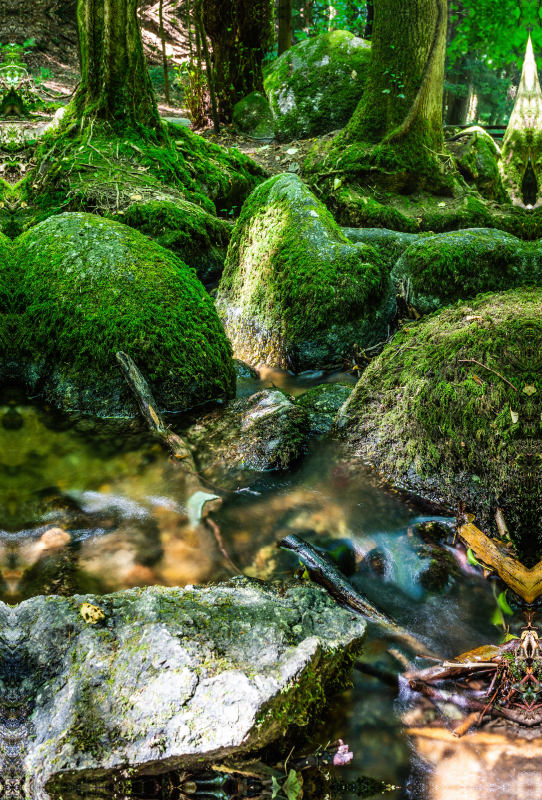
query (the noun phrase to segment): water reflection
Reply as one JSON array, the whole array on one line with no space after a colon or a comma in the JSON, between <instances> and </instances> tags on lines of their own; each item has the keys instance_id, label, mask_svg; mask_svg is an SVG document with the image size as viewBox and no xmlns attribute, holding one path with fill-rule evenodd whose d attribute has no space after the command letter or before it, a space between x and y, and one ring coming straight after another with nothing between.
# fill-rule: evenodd
<instances>
[{"instance_id":1,"label":"water reflection","mask_svg":"<svg viewBox=\"0 0 542 800\"><path fill-rule=\"evenodd\" d=\"M353 585L444 659L481 645L498 643L504 635L497 599L505 587L498 578L485 579L482 569L470 563L447 520L422 517L399 496L383 490L376 477L351 462L338 443L314 438L307 456L287 473L273 472L254 474L249 485L223 493L224 505L207 520L191 520L187 504L192 488L159 443L142 429L121 433L105 424L91 425L88 420L66 420L18 398L7 398L0 410L0 597L10 605L37 594L107 593L135 586L195 584L226 579L236 570L264 580L291 580L300 567L296 555L276 548L276 542L293 532L340 560ZM336 697L313 742L318 746L342 738L354 753L354 760L341 768L340 780L352 784L364 773L401 788L388 796L421 800L471 800L489 796L500 800L540 796L539 728L518 734L518 728L488 726L457 740L450 729L458 711L448 702L447 715L430 714L403 682L400 694L392 685L394 676L427 663L416 660L415 654L370 626L363 671L355 671L353 686ZM523 622L514 616L513 631Z\"/></svg>"}]
</instances>

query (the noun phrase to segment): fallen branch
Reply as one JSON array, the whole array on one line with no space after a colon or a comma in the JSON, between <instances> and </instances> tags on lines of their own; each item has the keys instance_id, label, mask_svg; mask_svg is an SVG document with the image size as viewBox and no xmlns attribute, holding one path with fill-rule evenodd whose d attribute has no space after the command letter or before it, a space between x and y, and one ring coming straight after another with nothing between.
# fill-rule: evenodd
<instances>
[{"instance_id":1,"label":"fallen branch","mask_svg":"<svg viewBox=\"0 0 542 800\"><path fill-rule=\"evenodd\" d=\"M362 615L370 621L379 624L389 632L403 639L414 648L422 648L425 653L427 648L408 632L399 626L383 612L373 605L345 579L341 572L331 564L312 546L295 535L291 534L281 540L276 546L295 552L306 566L312 580L321 585L341 604L346 605Z\"/></svg>"},{"instance_id":2,"label":"fallen branch","mask_svg":"<svg viewBox=\"0 0 542 800\"><path fill-rule=\"evenodd\" d=\"M458 363L475 363L485 369L495 374L503 380L509 385L510 385L517 393L518 389L499 373L478 361L474 359L460 359Z\"/></svg>"}]
</instances>

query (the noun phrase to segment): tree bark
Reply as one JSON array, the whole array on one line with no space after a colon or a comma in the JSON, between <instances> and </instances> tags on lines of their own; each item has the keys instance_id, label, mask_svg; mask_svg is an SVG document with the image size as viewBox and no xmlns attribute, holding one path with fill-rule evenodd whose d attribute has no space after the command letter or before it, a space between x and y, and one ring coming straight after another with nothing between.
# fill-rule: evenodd
<instances>
[{"instance_id":1,"label":"tree bark","mask_svg":"<svg viewBox=\"0 0 542 800\"><path fill-rule=\"evenodd\" d=\"M375 14L372 38L372 55L363 96L346 128L333 140L327 162L332 163L349 181L370 182L379 181L395 191L406 193L427 185L431 191L441 191L451 182L443 173L438 156L443 150L442 110L447 18L447 0L374 0ZM316 162L309 159L307 171L315 171Z\"/></svg>"},{"instance_id":2,"label":"tree bark","mask_svg":"<svg viewBox=\"0 0 542 800\"><path fill-rule=\"evenodd\" d=\"M367 13L365 30L364 34L364 38L371 41L373 31L374 19L374 0L367 0Z\"/></svg>"},{"instance_id":3,"label":"tree bark","mask_svg":"<svg viewBox=\"0 0 542 800\"><path fill-rule=\"evenodd\" d=\"M163 68L164 72L165 94L165 99L166 105L170 105L169 79L167 58L165 40L165 32L163 18L163 0L160 0L159 5L159 20L161 43Z\"/></svg>"},{"instance_id":4,"label":"tree bark","mask_svg":"<svg viewBox=\"0 0 542 800\"><path fill-rule=\"evenodd\" d=\"M234 105L241 99L253 91L263 92L262 62L265 55L272 47L274 40L273 17L273 0L204 0L203 15L205 30L212 44L214 64L215 87L219 105L219 113L222 120L228 122L231 118Z\"/></svg>"},{"instance_id":5,"label":"tree bark","mask_svg":"<svg viewBox=\"0 0 542 800\"><path fill-rule=\"evenodd\" d=\"M279 56L291 47L292 34L292 0L279 0L278 17L279 24L278 35L278 56Z\"/></svg>"},{"instance_id":6,"label":"tree bark","mask_svg":"<svg viewBox=\"0 0 542 800\"><path fill-rule=\"evenodd\" d=\"M78 118L88 123L92 118L106 120L115 126L141 125L158 130L161 125L156 100L144 57L142 40L137 15L137 0L79 0L77 9L82 67L82 79L71 103Z\"/></svg>"}]
</instances>

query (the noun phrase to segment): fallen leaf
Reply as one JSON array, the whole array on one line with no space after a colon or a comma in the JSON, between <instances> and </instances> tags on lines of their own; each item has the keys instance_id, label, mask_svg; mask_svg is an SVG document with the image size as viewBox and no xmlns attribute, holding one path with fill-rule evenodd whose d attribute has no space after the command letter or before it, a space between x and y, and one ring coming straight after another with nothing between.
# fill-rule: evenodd
<instances>
[{"instance_id":1,"label":"fallen leaf","mask_svg":"<svg viewBox=\"0 0 542 800\"><path fill-rule=\"evenodd\" d=\"M517 423L519 418L519 414L511 409L510 408L510 413L513 425Z\"/></svg>"},{"instance_id":2,"label":"fallen leaf","mask_svg":"<svg viewBox=\"0 0 542 800\"><path fill-rule=\"evenodd\" d=\"M285 152L289 155L293 155L299 151L299 148L290 148Z\"/></svg>"},{"instance_id":3,"label":"fallen leaf","mask_svg":"<svg viewBox=\"0 0 542 800\"><path fill-rule=\"evenodd\" d=\"M102 609L89 603L83 603L80 608L80 613L85 622L89 624L94 624L105 619L105 615Z\"/></svg>"},{"instance_id":4,"label":"fallen leaf","mask_svg":"<svg viewBox=\"0 0 542 800\"><path fill-rule=\"evenodd\" d=\"M352 70L351 75L352 79L354 79L354 81L357 77L357 72L354 68L354 70Z\"/></svg>"},{"instance_id":5,"label":"fallen leaf","mask_svg":"<svg viewBox=\"0 0 542 800\"><path fill-rule=\"evenodd\" d=\"M476 374L472 374L472 378L479 386L483 386L483 382Z\"/></svg>"},{"instance_id":6,"label":"fallen leaf","mask_svg":"<svg viewBox=\"0 0 542 800\"><path fill-rule=\"evenodd\" d=\"M335 177L334 179L333 188L335 190L337 190L342 184L342 180L339 178Z\"/></svg>"},{"instance_id":7,"label":"fallen leaf","mask_svg":"<svg viewBox=\"0 0 542 800\"><path fill-rule=\"evenodd\" d=\"M130 196L130 199L136 201L141 200L143 199L141 194L134 194Z\"/></svg>"},{"instance_id":8,"label":"fallen leaf","mask_svg":"<svg viewBox=\"0 0 542 800\"><path fill-rule=\"evenodd\" d=\"M27 207L27 203L24 201L22 201L21 204L21 208L25 208Z\"/></svg>"},{"instance_id":9,"label":"fallen leaf","mask_svg":"<svg viewBox=\"0 0 542 800\"><path fill-rule=\"evenodd\" d=\"M298 162L291 162L288 167L288 171L293 173L298 172L300 168Z\"/></svg>"}]
</instances>

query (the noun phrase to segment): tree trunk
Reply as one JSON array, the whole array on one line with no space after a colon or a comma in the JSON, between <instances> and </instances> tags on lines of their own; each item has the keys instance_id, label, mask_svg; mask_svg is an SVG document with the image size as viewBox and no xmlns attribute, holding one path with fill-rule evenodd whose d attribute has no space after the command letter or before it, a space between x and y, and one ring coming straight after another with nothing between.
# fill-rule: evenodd
<instances>
[{"instance_id":1,"label":"tree trunk","mask_svg":"<svg viewBox=\"0 0 542 800\"><path fill-rule=\"evenodd\" d=\"M74 96L72 104L78 118L87 122L93 119L107 120L114 126L140 125L159 130L161 125L154 93L144 57L141 35L137 15L137 0L78 0L78 19L82 67L81 82Z\"/></svg>"},{"instance_id":2,"label":"tree trunk","mask_svg":"<svg viewBox=\"0 0 542 800\"><path fill-rule=\"evenodd\" d=\"M160 0L159 5L159 20L163 65L165 89L165 99L166 105L170 105L169 79L167 58L165 40L165 33L163 17L163 0Z\"/></svg>"},{"instance_id":3,"label":"tree trunk","mask_svg":"<svg viewBox=\"0 0 542 800\"><path fill-rule=\"evenodd\" d=\"M374 0L367 0L367 13L365 30L364 34L364 38L371 41L373 31L374 19Z\"/></svg>"},{"instance_id":4,"label":"tree trunk","mask_svg":"<svg viewBox=\"0 0 542 800\"><path fill-rule=\"evenodd\" d=\"M272 48L274 39L273 18L273 0L204 0L203 14L205 29L212 43L215 78L215 88L218 99L220 116L223 121L230 121L234 105L253 91L263 91L262 61L266 53Z\"/></svg>"},{"instance_id":5,"label":"tree trunk","mask_svg":"<svg viewBox=\"0 0 542 800\"><path fill-rule=\"evenodd\" d=\"M291 47L292 34L292 0L279 0L278 15L279 24L278 35L278 56L279 56Z\"/></svg>"},{"instance_id":6,"label":"tree trunk","mask_svg":"<svg viewBox=\"0 0 542 800\"><path fill-rule=\"evenodd\" d=\"M443 151L442 109L447 17L447 0L374 0L375 14L372 41L372 55L364 93L348 125L333 141L327 161L327 171L331 163L350 181L373 183L379 181L394 191L408 193L426 185L433 191L440 191L451 182L443 173L437 154ZM315 160L310 159L308 169L314 171Z\"/></svg>"}]
</instances>

